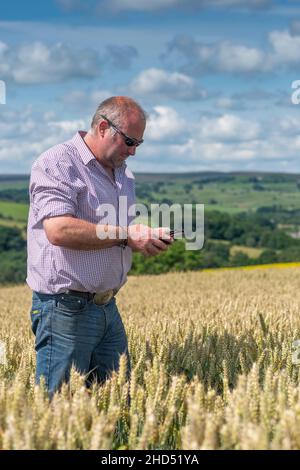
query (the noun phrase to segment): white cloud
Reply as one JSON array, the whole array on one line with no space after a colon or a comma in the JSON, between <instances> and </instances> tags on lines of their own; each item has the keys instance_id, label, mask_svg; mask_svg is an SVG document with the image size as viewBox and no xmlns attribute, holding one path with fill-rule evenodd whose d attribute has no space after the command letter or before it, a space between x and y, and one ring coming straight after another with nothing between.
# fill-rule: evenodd
<instances>
[{"instance_id":1,"label":"white cloud","mask_svg":"<svg viewBox=\"0 0 300 470\"><path fill-rule=\"evenodd\" d=\"M298 164L300 148L300 137L297 132L300 127L300 118L289 114L281 119L270 118L264 121L261 116L246 119L234 114L226 114L216 117L202 117L193 126L188 115L184 115L174 108L163 106L155 106L151 112L145 135L145 142L138 150L136 156L127 162L134 171L185 171L216 170L223 171L246 170L270 170L270 165L273 171L298 171ZM21 121L18 113L2 107L0 123L0 162L2 172L29 172L32 162L47 148L71 138L78 129L87 129L91 116L71 119L60 119L51 109L42 115L34 114L34 109L23 109ZM21 137L21 143L15 139L16 134Z\"/></svg>"},{"instance_id":2,"label":"white cloud","mask_svg":"<svg viewBox=\"0 0 300 470\"><path fill-rule=\"evenodd\" d=\"M296 20L294 20L290 23L289 30L292 36L293 35L299 35L300 31L300 20L298 19Z\"/></svg>"},{"instance_id":3,"label":"white cloud","mask_svg":"<svg viewBox=\"0 0 300 470\"><path fill-rule=\"evenodd\" d=\"M286 164L282 167L283 162L289 162L288 167L290 171L298 171L298 156L300 148L300 138L291 141L284 136L278 136L271 139L267 137L263 140L256 140L244 142L227 142L203 141L199 138L191 138L183 145L181 144L165 145L162 150L157 146L152 145L148 153L148 158L145 162L148 168L143 170L143 158L137 168L140 171L161 171L164 167L164 171L200 171L206 170L210 171L214 170L221 171L244 171L248 169L270 171L270 165L272 165L272 171L287 171ZM164 156L151 164L151 158L155 155L160 155Z\"/></svg>"},{"instance_id":4,"label":"white cloud","mask_svg":"<svg viewBox=\"0 0 300 470\"><path fill-rule=\"evenodd\" d=\"M229 73L251 73L265 70L266 56L264 52L257 48L233 43L229 41L220 41L216 43L208 44L198 41L187 35L181 35L175 37L169 44L166 54L164 54L164 59L168 62L174 59L177 68L180 67L188 73L192 74L216 73L220 72Z\"/></svg>"},{"instance_id":5,"label":"white cloud","mask_svg":"<svg viewBox=\"0 0 300 470\"><path fill-rule=\"evenodd\" d=\"M54 134L53 135L41 138L37 141L23 140L22 145L21 145L15 140L0 138L0 161L3 172L29 172L31 165L36 158L44 151L57 143L58 143Z\"/></svg>"},{"instance_id":6,"label":"white cloud","mask_svg":"<svg viewBox=\"0 0 300 470\"><path fill-rule=\"evenodd\" d=\"M218 141L246 141L258 138L261 130L258 123L242 119L237 116L229 114L225 114L217 118L209 118L205 117L201 119L197 127L200 136L204 139L214 139Z\"/></svg>"},{"instance_id":7,"label":"white cloud","mask_svg":"<svg viewBox=\"0 0 300 470\"><path fill-rule=\"evenodd\" d=\"M244 109L244 102L235 98L231 97L224 96L218 98L214 101L214 105L217 109L222 108L220 109L233 110L237 109L239 110Z\"/></svg>"},{"instance_id":8,"label":"white cloud","mask_svg":"<svg viewBox=\"0 0 300 470\"><path fill-rule=\"evenodd\" d=\"M128 69L131 65L132 61L138 57L138 52L136 48L132 46L128 45L122 45L110 44L106 46L106 53L103 58L104 63L107 63L114 68L119 69L123 69L121 70Z\"/></svg>"},{"instance_id":9,"label":"white cloud","mask_svg":"<svg viewBox=\"0 0 300 470\"><path fill-rule=\"evenodd\" d=\"M11 137L19 136L23 137L28 135L35 129L36 123L32 115L32 112L28 109L22 109L22 119L20 119L20 113L10 110L7 106L1 109L0 130L0 136Z\"/></svg>"},{"instance_id":10,"label":"white cloud","mask_svg":"<svg viewBox=\"0 0 300 470\"><path fill-rule=\"evenodd\" d=\"M291 92L288 90L272 90L270 86L266 89L253 88L243 92L237 92L229 96L218 96L214 101L214 107L218 110L222 109L227 110L241 111L242 110L252 110L256 113L261 110L265 110L271 106L291 108Z\"/></svg>"},{"instance_id":11,"label":"white cloud","mask_svg":"<svg viewBox=\"0 0 300 470\"><path fill-rule=\"evenodd\" d=\"M4 42L0 41L0 55L1 59L4 55L4 54L8 49L8 47Z\"/></svg>"},{"instance_id":12,"label":"white cloud","mask_svg":"<svg viewBox=\"0 0 300 470\"><path fill-rule=\"evenodd\" d=\"M241 45L235 45L229 42L222 42L215 49L215 51L211 50L211 52L215 55L216 67L219 71L226 72L240 72L245 73L263 70L265 57L263 52L255 48L252 48ZM210 60L213 59L211 55Z\"/></svg>"},{"instance_id":13,"label":"white cloud","mask_svg":"<svg viewBox=\"0 0 300 470\"><path fill-rule=\"evenodd\" d=\"M88 5L82 0L56 0L59 5L64 9L68 11L72 10L89 11L93 12L98 11L99 15L105 9L116 12L123 11L143 11L148 12L153 11L159 11L163 9L179 8L189 11L190 9L217 8L231 8L260 9L266 7L271 6L271 0L189 0L188 2L185 0L105 0L95 0L88 3Z\"/></svg>"},{"instance_id":14,"label":"white cloud","mask_svg":"<svg viewBox=\"0 0 300 470\"><path fill-rule=\"evenodd\" d=\"M96 89L89 92L80 90L75 90L71 91L63 96L62 99L66 105L76 109L85 109L85 111L91 113L95 111L97 106L104 100L111 96L113 96L113 92L103 89Z\"/></svg>"},{"instance_id":15,"label":"white cloud","mask_svg":"<svg viewBox=\"0 0 300 470\"><path fill-rule=\"evenodd\" d=\"M272 0L203 0L203 4L206 5L212 5L218 7L224 8L231 7L242 7L252 9L259 9L264 7L271 6L271 4Z\"/></svg>"},{"instance_id":16,"label":"white cloud","mask_svg":"<svg viewBox=\"0 0 300 470\"><path fill-rule=\"evenodd\" d=\"M22 121L18 112L6 110L6 109L1 110L0 131L0 163L2 172L29 172L31 164L41 153L52 146L69 139L74 135L77 130L83 129L87 129L88 123L88 119L59 120L53 112L49 111L41 115L34 114L32 109L29 108L22 111Z\"/></svg>"},{"instance_id":17,"label":"white cloud","mask_svg":"<svg viewBox=\"0 0 300 470\"><path fill-rule=\"evenodd\" d=\"M195 100L203 98L206 96L206 92L202 89L194 79L184 74L176 72L171 73L161 69L151 68L143 71L129 84L128 88L130 92L143 96L148 95L159 97L166 97L178 100L188 101L189 100Z\"/></svg>"},{"instance_id":18,"label":"white cloud","mask_svg":"<svg viewBox=\"0 0 300 470\"><path fill-rule=\"evenodd\" d=\"M299 135L300 125L300 118L294 116L288 115L283 118L279 120L278 125L282 135L290 136L293 135Z\"/></svg>"},{"instance_id":19,"label":"white cloud","mask_svg":"<svg viewBox=\"0 0 300 470\"><path fill-rule=\"evenodd\" d=\"M299 67L300 59L300 35L294 34L287 30L280 31L271 31L268 36L268 40L263 48L251 47L241 44L235 44L229 41L221 41L214 43L206 44L187 35L176 36L170 43L164 56L165 61L172 63L172 61L176 63L176 68L191 75L213 73L227 73L254 74L268 72L274 70L278 70L278 66L289 68Z\"/></svg>"},{"instance_id":20,"label":"white cloud","mask_svg":"<svg viewBox=\"0 0 300 470\"><path fill-rule=\"evenodd\" d=\"M187 122L181 123L185 131L185 141L180 142L175 137L172 143L166 140L163 146L163 138L157 143L153 140L148 143L146 138L145 148L141 149L137 159L133 160L133 170L138 171L220 171L253 170L270 171L270 165L273 171L298 171L298 157L300 149L300 136L290 133L295 130L299 120L293 118L289 116L286 123L270 119L259 123L256 119L244 120L237 116L225 114L217 118L203 118L193 127L189 127Z\"/></svg>"},{"instance_id":21,"label":"white cloud","mask_svg":"<svg viewBox=\"0 0 300 470\"><path fill-rule=\"evenodd\" d=\"M38 41L33 43L22 45L14 49L3 43L0 44L0 75L5 79L10 79L17 83L23 84L50 83L64 81L71 78L88 77L93 77L99 75L99 65L100 61L97 53L91 49L79 50L75 51L60 43L50 46Z\"/></svg>"},{"instance_id":22,"label":"white cloud","mask_svg":"<svg viewBox=\"0 0 300 470\"><path fill-rule=\"evenodd\" d=\"M160 141L165 140L170 138L179 137L183 130L186 126L185 120L179 116L175 109L170 107L162 106L154 106L154 111L150 113L149 120L147 124L145 135L145 139L149 139L153 141Z\"/></svg>"},{"instance_id":23,"label":"white cloud","mask_svg":"<svg viewBox=\"0 0 300 470\"><path fill-rule=\"evenodd\" d=\"M182 5L182 0L150 0L152 1L144 0L110 0L102 2L110 9L119 11L124 10L152 11L159 10L167 8L171 8Z\"/></svg>"},{"instance_id":24,"label":"white cloud","mask_svg":"<svg viewBox=\"0 0 300 470\"><path fill-rule=\"evenodd\" d=\"M300 36L294 36L288 31L274 31L269 34L269 41L273 49L270 59L272 60L274 66L278 64L280 65L287 64L293 64L298 65L300 60Z\"/></svg>"},{"instance_id":25,"label":"white cloud","mask_svg":"<svg viewBox=\"0 0 300 470\"><path fill-rule=\"evenodd\" d=\"M85 120L80 119L82 120L69 120L55 121L51 121L47 124L50 128L52 127L60 130L67 133L75 132L78 130L84 130L86 126L86 124Z\"/></svg>"}]
</instances>

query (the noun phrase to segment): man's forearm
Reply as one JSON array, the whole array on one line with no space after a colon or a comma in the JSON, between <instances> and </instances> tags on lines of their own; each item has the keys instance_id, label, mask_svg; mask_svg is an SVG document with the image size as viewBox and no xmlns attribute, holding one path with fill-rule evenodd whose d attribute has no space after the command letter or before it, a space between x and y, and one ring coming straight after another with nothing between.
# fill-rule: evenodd
<instances>
[{"instance_id":1,"label":"man's forearm","mask_svg":"<svg viewBox=\"0 0 300 470\"><path fill-rule=\"evenodd\" d=\"M68 216L63 216L44 220L44 227L48 238L51 243L55 245L78 250L93 250L113 247L120 244L120 240L126 238L125 230L120 227L116 227L109 225L99 225L88 222L84 220Z\"/></svg>"}]
</instances>

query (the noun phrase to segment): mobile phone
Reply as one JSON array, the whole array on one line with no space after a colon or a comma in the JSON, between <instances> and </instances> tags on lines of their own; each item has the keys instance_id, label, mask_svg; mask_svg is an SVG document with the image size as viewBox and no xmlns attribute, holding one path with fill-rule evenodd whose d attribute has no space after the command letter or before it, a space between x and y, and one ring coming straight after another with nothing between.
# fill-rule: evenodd
<instances>
[{"instance_id":1,"label":"mobile phone","mask_svg":"<svg viewBox=\"0 0 300 470\"><path fill-rule=\"evenodd\" d=\"M181 234L183 237L184 235L184 231L182 230L170 230L170 234L171 238L173 238L174 241L174 235ZM170 244L171 242L171 241L164 239L160 238L160 240L167 244Z\"/></svg>"},{"instance_id":2,"label":"mobile phone","mask_svg":"<svg viewBox=\"0 0 300 470\"><path fill-rule=\"evenodd\" d=\"M174 237L174 235L182 234L180 235L184 236L184 230L180 230L178 229L176 230L170 230L170 233L171 237Z\"/></svg>"}]
</instances>

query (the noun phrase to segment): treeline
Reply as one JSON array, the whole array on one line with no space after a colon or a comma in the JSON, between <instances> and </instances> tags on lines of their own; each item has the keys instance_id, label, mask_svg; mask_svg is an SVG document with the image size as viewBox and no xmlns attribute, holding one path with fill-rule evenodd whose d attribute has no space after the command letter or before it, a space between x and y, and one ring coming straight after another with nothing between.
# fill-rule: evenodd
<instances>
[{"instance_id":1,"label":"treeline","mask_svg":"<svg viewBox=\"0 0 300 470\"><path fill-rule=\"evenodd\" d=\"M24 283L26 276L26 242L23 237L21 230L15 227L0 226L0 255L1 259L0 280L0 284L13 283Z\"/></svg>"},{"instance_id":2,"label":"treeline","mask_svg":"<svg viewBox=\"0 0 300 470\"><path fill-rule=\"evenodd\" d=\"M140 253L134 253L133 260L133 264L130 273L135 275L142 274L156 274L165 273L171 271L181 271L198 270L208 268L233 267L281 262L291 262L300 261L300 249L296 247L287 248L279 252L269 249L263 250L258 258L252 258L242 251L237 251L231 256L230 251L231 245L218 242L207 241L204 245L203 249L199 251L189 251L185 250L185 242L181 240L176 240L168 251L156 257L144 258Z\"/></svg>"},{"instance_id":3,"label":"treeline","mask_svg":"<svg viewBox=\"0 0 300 470\"><path fill-rule=\"evenodd\" d=\"M230 267L281 262L287 262L300 261L300 240L292 238L284 231L277 228L275 220L262 213L242 213L232 215L216 211L212 211L205 214L205 242L202 250L189 251L185 250L185 241L177 240L168 251L159 256L144 259L142 255L135 253L133 259L132 274L157 274L172 271L178 271L197 270L207 268ZM238 245L251 248L258 248L262 250L258 257L252 259L241 247L241 251L236 250L234 254L230 254L232 245Z\"/></svg>"},{"instance_id":4,"label":"treeline","mask_svg":"<svg viewBox=\"0 0 300 470\"><path fill-rule=\"evenodd\" d=\"M282 206L278 205L271 206L263 206L257 209L257 214L261 215L268 218L272 220L275 225L282 224L291 224L300 225L300 209L295 209L285 210Z\"/></svg>"},{"instance_id":5,"label":"treeline","mask_svg":"<svg viewBox=\"0 0 300 470\"><path fill-rule=\"evenodd\" d=\"M254 213L241 213L232 215L216 211L212 211L205 214L205 238L230 241L233 245L241 245L249 247L266 248L273 250L280 250L292 247L300 247L300 241L289 236L284 230L277 228L277 221L272 217L263 213L258 212Z\"/></svg>"},{"instance_id":6,"label":"treeline","mask_svg":"<svg viewBox=\"0 0 300 470\"><path fill-rule=\"evenodd\" d=\"M0 190L0 200L2 201L6 201L29 204L29 195L28 190L29 189L26 188L22 189L4 189Z\"/></svg>"},{"instance_id":7,"label":"treeline","mask_svg":"<svg viewBox=\"0 0 300 470\"><path fill-rule=\"evenodd\" d=\"M185 250L185 241L177 240L168 251L156 257L144 258L140 253L134 253L131 274L157 274L172 271L183 271L232 266L239 266L268 263L300 261L300 240L291 237L281 229L277 228L277 221L264 212L246 213L231 215L214 211L205 214L205 242L202 250L192 251ZM1 260L0 283L16 283L25 281L26 273L26 243L20 229L15 227L0 226L0 250ZM258 248L262 251L258 257L252 259L245 251L245 247ZM236 249L232 252L232 245L241 245L241 250Z\"/></svg>"}]
</instances>

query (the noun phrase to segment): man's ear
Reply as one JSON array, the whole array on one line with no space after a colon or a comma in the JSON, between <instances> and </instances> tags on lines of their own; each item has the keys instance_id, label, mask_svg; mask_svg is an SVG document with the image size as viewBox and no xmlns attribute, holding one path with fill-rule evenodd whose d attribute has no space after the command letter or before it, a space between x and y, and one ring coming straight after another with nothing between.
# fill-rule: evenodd
<instances>
[{"instance_id":1,"label":"man's ear","mask_svg":"<svg viewBox=\"0 0 300 470\"><path fill-rule=\"evenodd\" d=\"M108 127L108 123L104 120L103 120L99 123L98 127L99 131L101 137L104 137L105 132Z\"/></svg>"}]
</instances>

